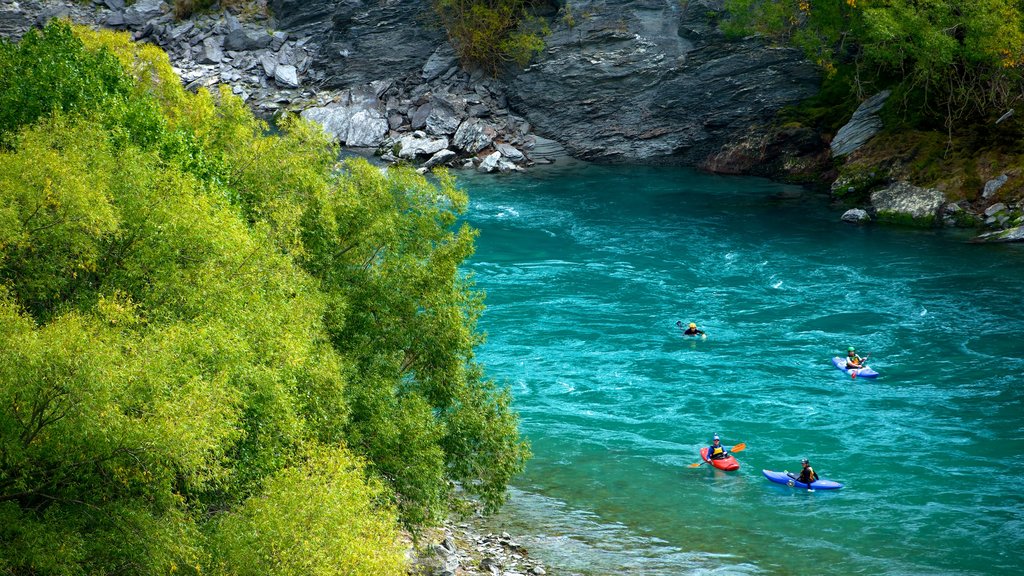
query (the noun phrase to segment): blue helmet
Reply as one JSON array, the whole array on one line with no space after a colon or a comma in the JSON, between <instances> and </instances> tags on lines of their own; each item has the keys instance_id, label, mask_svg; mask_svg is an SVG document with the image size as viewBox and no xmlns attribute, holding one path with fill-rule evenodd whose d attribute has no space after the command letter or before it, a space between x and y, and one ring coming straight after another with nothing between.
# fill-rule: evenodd
<instances>
[{"instance_id":1,"label":"blue helmet","mask_svg":"<svg viewBox=\"0 0 1024 576\"><path fill-rule=\"evenodd\" d=\"M713 436L713 441L719 441L720 439L719 435L715 434Z\"/></svg>"}]
</instances>

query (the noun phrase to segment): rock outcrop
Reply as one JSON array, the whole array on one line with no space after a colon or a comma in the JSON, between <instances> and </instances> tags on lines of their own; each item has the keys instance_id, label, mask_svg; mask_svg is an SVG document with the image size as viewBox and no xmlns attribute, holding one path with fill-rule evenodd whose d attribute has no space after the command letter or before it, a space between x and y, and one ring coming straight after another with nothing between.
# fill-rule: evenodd
<instances>
[{"instance_id":1,"label":"rock outcrop","mask_svg":"<svg viewBox=\"0 0 1024 576\"><path fill-rule=\"evenodd\" d=\"M696 166L725 145L768 123L783 106L794 104L817 92L818 72L794 49L770 47L756 37L729 42L713 23L720 14L721 2L697 0L682 3L648 0L611 2L586 0L572 3L573 14L578 14L572 27L564 19L552 21L552 34L546 38L547 48L534 65L510 78L509 103L530 121L538 133L560 139L574 156L601 162L666 162Z\"/></svg>"},{"instance_id":2,"label":"rock outcrop","mask_svg":"<svg viewBox=\"0 0 1024 576\"><path fill-rule=\"evenodd\" d=\"M480 73L464 78L439 27L429 25L429 5L411 0L394 0L389 3L275 0L270 5L282 26L296 26L308 31L317 50L313 66L324 71L324 87L349 87L384 78L429 83L433 92L447 92L467 100L464 113L471 117L504 117L510 113L522 117L534 132L561 142L575 157L606 162L645 162L700 163L727 143L767 123L781 107L795 103L817 91L818 72L796 50L770 47L755 37L730 42L718 30L713 20L721 15L721 1L695 0L683 3L648 0L592 1L573 2L574 21L564 15L550 18L552 33L545 40L547 48L528 69L511 73L502 81L485 79ZM483 108L473 102L463 87L482 81L495 105ZM313 24L329 14L330 30L318 30ZM389 103L384 115L391 118L393 110L412 115ZM424 128L414 121L410 129Z\"/></svg>"},{"instance_id":3,"label":"rock outcrop","mask_svg":"<svg viewBox=\"0 0 1024 576\"><path fill-rule=\"evenodd\" d=\"M869 98L860 104L848 122L837 132L830 145L832 156L837 157L844 156L853 152L877 134L883 127L882 121L878 114L891 93L888 89Z\"/></svg>"}]
</instances>

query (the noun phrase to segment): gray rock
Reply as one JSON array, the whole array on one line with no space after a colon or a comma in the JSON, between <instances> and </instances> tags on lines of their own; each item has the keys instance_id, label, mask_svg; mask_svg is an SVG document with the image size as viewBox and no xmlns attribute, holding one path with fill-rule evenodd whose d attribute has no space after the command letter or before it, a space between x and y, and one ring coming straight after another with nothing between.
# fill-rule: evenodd
<instances>
[{"instance_id":1,"label":"gray rock","mask_svg":"<svg viewBox=\"0 0 1024 576\"><path fill-rule=\"evenodd\" d=\"M278 64L275 54L264 52L259 59L260 63L266 77L273 77Z\"/></svg>"},{"instance_id":2,"label":"gray rock","mask_svg":"<svg viewBox=\"0 0 1024 576\"><path fill-rule=\"evenodd\" d=\"M449 44L443 43L431 54L422 68L421 75L424 81L429 82L445 74L458 63L454 51Z\"/></svg>"},{"instance_id":3,"label":"gray rock","mask_svg":"<svg viewBox=\"0 0 1024 576\"><path fill-rule=\"evenodd\" d=\"M283 87L290 88L296 88L300 86L298 78L298 73L294 65L289 65L279 64L274 71L274 79L277 84Z\"/></svg>"},{"instance_id":4,"label":"gray rock","mask_svg":"<svg viewBox=\"0 0 1024 576\"><path fill-rule=\"evenodd\" d=\"M879 219L899 220L908 218L922 224L934 223L939 209L943 204L945 199L944 195L940 190L922 188L900 181L871 194L871 203L875 208Z\"/></svg>"},{"instance_id":5,"label":"gray rock","mask_svg":"<svg viewBox=\"0 0 1024 576\"><path fill-rule=\"evenodd\" d=\"M454 105L449 101L445 99L435 97L432 102L431 109L424 122L427 133L435 136L452 135L456 131L460 124L461 120L455 109Z\"/></svg>"},{"instance_id":6,"label":"gray rock","mask_svg":"<svg viewBox=\"0 0 1024 576\"><path fill-rule=\"evenodd\" d=\"M270 50L277 52L284 44L288 40L289 34L285 31L275 31L272 35L271 41L269 46Z\"/></svg>"},{"instance_id":7,"label":"gray rock","mask_svg":"<svg viewBox=\"0 0 1024 576\"><path fill-rule=\"evenodd\" d=\"M169 35L171 40L176 41L187 36L196 27L193 21L188 21L172 28Z\"/></svg>"},{"instance_id":8,"label":"gray rock","mask_svg":"<svg viewBox=\"0 0 1024 576\"><path fill-rule=\"evenodd\" d=\"M861 103L848 122L838 131L831 144L831 152L833 157L843 156L851 153L868 141L882 129L883 125L878 113L891 93L889 90L884 90Z\"/></svg>"},{"instance_id":9,"label":"gray rock","mask_svg":"<svg viewBox=\"0 0 1024 576\"><path fill-rule=\"evenodd\" d=\"M857 208L859 209L851 209L846 211L841 217L842 221L854 223L858 223L870 221L870 216L865 210Z\"/></svg>"},{"instance_id":10,"label":"gray rock","mask_svg":"<svg viewBox=\"0 0 1024 576\"><path fill-rule=\"evenodd\" d=\"M125 23L129 28L138 29L142 28L147 22L159 18L163 13L163 0L138 0L124 11L124 19Z\"/></svg>"},{"instance_id":11,"label":"gray rock","mask_svg":"<svg viewBox=\"0 0 1024 576\"><path fill-rule=\"evenodd\" d=\"M419 0L391 0L387 2L338 2L334 0L272 0L273 13L283 22L306 13L322 13L321 21L330 25L331 29L313 40L319 47L315 52L313 67L327 71L327 88L339 88L364 84L384 76L402 78L420 75L428 60L438 47L447 44L442 27L415 23L424 23L437 20L430 3ZM282 24L282 28L296 30L290 26Z\"/></svg>"},{"instance_id":12,"label":"gray rock","mask_svg":"<svg viewBox=\"0 0 1024 576\"><path fill-rule=\"evenodd\" d=\"M714 0L691 0L685 3L626 0L611 5L597 0L573 1L573 13L591 13L570 29L562 20L551 21L552 33L545 39L546 49L537 61L510 79L509 106L524 114L537 132L556 136L575 157L608 162L645 161L657 158L676 164L696 164L719 150L726 143L750 132L752 126L768 124L780 108L800 101L817 92L818 72L796 49L766 47L760 39L727 40L708 20L708 13L720 14L721 3Z\"/></svg>"},{"instance_id":13,"label":"gray rock","mask_svg":"<svg viewBox=\"0 0 1024 576\"><path fill-rule=\"evenodd\" d=\"M520 169L516 165L503 159L501 153L496 151L485 157L477 168L478 171L488 173L497 171L500 172L507 172Z\"/></svg>"},{"instance_id":14,"label":"gray rock","mask_svg":"<svg viewBox=\"0 0 1024 576\"><path fill-rule=\"evenodd\" d=\"M241 28L237 28L229 31L224 40L224 48L228 50L245 51L262 49L271 45L272 37L268 34L264 33L251 35Z\"/></svg>"},{"instance_id":15,"label":"gray rock","mask_svg":"<svg viewBox=\"0 0 1024 576\"><path fill-rule=\"evenodd\" d=\"M393 112L388 114L388 124L390 130L398 130L405 122L405 117L399 113Z\"/></svg>"},{"instance_id":16,"label":"gray rock","mask_svg":"<svg viewBox=\"0 0 1024 576\"><path fill-rule=\"evenodd\" d=\"M982 234L972 240L974 242L985 242L989 243L998 242L1019 242L1024 241L1024 225L1019 227L1011 228L1004 230Z\"/></svg>"},{"instance_id":17,"label":"gray rock","mask_svg":"<svg viewBox=\"0 0 1024 576\"><path fill-rule=\"evenodd\" d=\"M982 196L984 199L988 199L994 195L1008 180L1008 175L1003 174L998 177L986 182L983 188Z\"/></svg>"},{"instance_id":18,"label":"gray rock","mask_svg":"<svg viewBox=\"0 0 1024 576\"><path fill-rule=\"evenodd\" d=\"M499 143L495 145L496 150L500 152L502 156L514 162L520 162L525 160L525 155L520 150L509 144L503 143Z\"/></svg>"},{"instance_id":19,"label":"gray rock","mask_svg":"<svg viewBox=\"0 0 1024 576\"><path fill-rule=\"evenodd\" d=\"M449 141L447 137L431 138L419 131L410 135L405 136L398 141L400 158L412 160L419 156L431 156L440 151L449 147Z\"/></svg>"},{"instance_id":20,"label":"gray rock","mask_svg":"<svg viewBox=\"0 0 1024 576\"><path fill-rule=\"evenodd\" d=\"M453 140L453 144L456 148L471 154L475 154L492 145L493 141L497 134L495 128L482 120L475 118L471 118L462 122L456 131Z\"/></svg>"},{"instance_id":21,"label":"gray rock","mask_svg":"<svg viewBox=\"0 0 1024 576\"><path fill-rule=\"evenodd\" d=\"M106 17L104 22L107 27L118 30L122 30L127 26L123 12L111 12Z\"/></svg>"},{"instance_id":22,"label":"gray rock","mask_svg":"<svg viewBox=\"0 0 1024 576\"><path fill-rule=\"evenodd\" d=\"M436 153L422 165L427 168L432 168L439 165L442 165L456 158L457 156L456 152L446 149Z\"/></svg>"},{"instance_id":23,"label":"gray rock","mask_svg":"<svg viewBox=\"0 0 1024 576\"><path fill-rule=\"evenodd\" d=\"M984 212L984 216L992 216L997 214L1006 210L1007 208L1006 204L1000 202L988 207Z\"/></svg>"},{"instance_id":24,"label":"gray rock","mask_svg":"<svg viewBox=\"0 0 1024 576\"><path fill-rule=\"evenodd\" d=\"M413 113L410 119L412 128L417 130L426 127L426 121L433 109L433 104L429 102L419 106Z\"/></svg>"},{"instance_id":25,"label":"gray rock","mask_svg":"<svg viewBox=\"0 0 1024 576\"><path fill-rule=\"evenodd\" d=\"M104 0L103 4L111 11L119 11L124 10L125 6L124 0Z\"/></svg>"},{"instance_id":26,"label":"gray rock","mask_svg":"<svg viewBox=\"0 0 1024 576\"><path fill-rule=\"evenodd\" d=\"M200 55L196 59L199 64L218 64L223 60L224 56L221 47L221 37L216 36L207 38L203 41Z\"/></svg>"},{"instance_id":27,"label":"gray rock","mask_svg":"<svg viewBox=\"0 0 1024 576\"><path fill-rule=\"evenodd\" d=\"M387 133L388 127L387 121L375 106L374 101L358 100L351 100L340 105L310 108L302 112L301 116L321 124L327 132L337 139L343 145L353 147L377 147L381 145Z\"/></svg>"},{"instance_id":28,"label":"gray rock","mask_svg":"<svg viewBox=\"0 0 1024 576\"><path fill-rule=\"evenodd\" d=\"M22 10L8 9L0 7L0 37L13 40L19 39L33 24L32 20L28 13Z\"/></svg>"}]
</instances>

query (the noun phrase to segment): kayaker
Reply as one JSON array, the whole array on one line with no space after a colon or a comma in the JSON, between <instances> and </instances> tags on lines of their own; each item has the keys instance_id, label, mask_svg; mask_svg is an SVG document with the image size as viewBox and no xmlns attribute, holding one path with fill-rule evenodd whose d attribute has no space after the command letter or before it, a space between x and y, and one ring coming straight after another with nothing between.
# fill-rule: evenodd
<instances>
[{"instance_id":1,"label":"kayaker","mask_svg":"<svg viewBox=\"0 0 1024 576\"><path fill-rule=\"evenodd\" d=\"M688 327L684 329L681 321L677 321L676 326L684 330L683 334L689 336L705 335L704 331L698 329L696 324L692 322L688 324Z\"/></svg>"},{"instance_id":2,"label":"kayaker","mask_svg":"<svg viewBox=\"0 0 1024 576\"><path fill-rule=\"evenodd\" d=\"M712 443L707 450L707 460L713 460L724 459L729 455L727 450L721 444L719 435L714 434Z\"/></svg>"},{"instance_id":3,"label":"kayaker","mask_svg":"<svg viewBox=\"0 0 1024 576\"><path fill-rule=\"evenodd\" d=\"M810 484L819 479L819 477L810 465L808 459L804 458L801 462L802 466L802 470L798 478L800 482L807 484L809 491L813 491Z\"/></svg>"},{"instance_id":4,"label":"kayaker","mask_svg":"<svg viewBox=\"0 0 1024 576\"><path fill-rule=\"evenodd\" d=\"M864 359L857 355L855 351L855 347L850 346L847 353L846 364L847 369L860 369L864 367L863 365Z\"/></svg>"}]
</instances>

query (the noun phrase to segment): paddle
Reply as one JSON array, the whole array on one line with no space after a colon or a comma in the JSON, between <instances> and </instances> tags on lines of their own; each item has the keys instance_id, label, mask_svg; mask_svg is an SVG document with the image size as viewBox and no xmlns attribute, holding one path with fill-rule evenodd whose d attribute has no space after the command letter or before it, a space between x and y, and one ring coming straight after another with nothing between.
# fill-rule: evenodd
<instances>
[{"instance_id":1,"label":"paddle","mask_svg":"<svg viewBox=\"0 0 1024 576\"><path fill-rule=\"evenodd\" d=\"M743 443L739 443L732 448L729 452L733 453L745 450L747 444ZM706 461L702 461L697 463L691 464L687 467L695 468L707 462Z\"/></svg>"}]
</instances>

